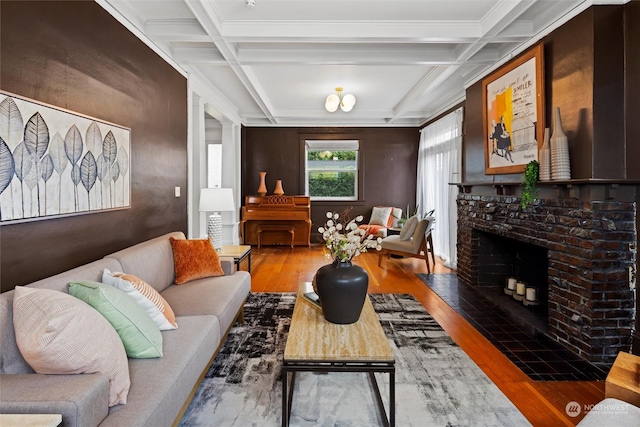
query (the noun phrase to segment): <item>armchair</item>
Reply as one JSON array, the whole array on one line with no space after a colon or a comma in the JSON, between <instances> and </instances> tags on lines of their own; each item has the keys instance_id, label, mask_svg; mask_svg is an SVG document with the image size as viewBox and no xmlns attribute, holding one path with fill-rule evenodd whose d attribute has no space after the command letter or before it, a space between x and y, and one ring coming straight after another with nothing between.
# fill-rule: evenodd
<instances>
[{"instance_id":1,"label":"armchair","mask_svg":"<svg viewBox=\"0 0 640 427\"><path fill-rule=\"evenodd\" d=\"M435 217L428 217L419 221L412 236L408 239L404 240L398 235L387 236L383 239L381 244L382 248L379 254L378 266L381 266L383 257L389 258L390 255L398 255L408 257L413 257L425 260L428 273L432 273L429 260L429 252L431 252L432 261L435 267L435 258L433 252L433 243L431 233Z\"/></svg>"}]
</instances>

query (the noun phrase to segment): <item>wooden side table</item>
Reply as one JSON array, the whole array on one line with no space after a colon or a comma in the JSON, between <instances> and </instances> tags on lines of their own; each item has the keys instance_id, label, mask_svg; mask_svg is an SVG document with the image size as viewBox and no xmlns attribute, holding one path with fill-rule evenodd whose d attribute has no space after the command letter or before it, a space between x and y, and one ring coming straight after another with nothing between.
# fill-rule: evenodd
<instances>
[{"instance_id":1,"label":"wooden side table","mask_svg":"<svg viewBox=\"0 0 640 427\"><path fill-rule=\"evenodd\" d=\"M233 257L238 271L240 270L240 264L246 257L247 261L247 271L250 272L251 270L251 245L223 245L218 253L218 256L225 257Z\"/></svg>"},{"instance_id":2,"label":"wooden side table","mask_svg":"<svg viewBox=\"0 0 640 427\"><path fill-rule=\"evenodd\" d=\"M62 424L62 414L0 414L0 426L7 427L19 426L22 427L56 427Z\"/></svg>"},{"instance_id":3,"label":"wooden side table","mask_svg":"<svg viewBox=\"0 0 640 427\"><path fill-rule=\"evenodd\" d=\"M640 357L626 352L619 352L617 357L607 376L605 386L605 397L610 398L616 398L634 405L640 407Z\"/></svg>"}]
</instances>

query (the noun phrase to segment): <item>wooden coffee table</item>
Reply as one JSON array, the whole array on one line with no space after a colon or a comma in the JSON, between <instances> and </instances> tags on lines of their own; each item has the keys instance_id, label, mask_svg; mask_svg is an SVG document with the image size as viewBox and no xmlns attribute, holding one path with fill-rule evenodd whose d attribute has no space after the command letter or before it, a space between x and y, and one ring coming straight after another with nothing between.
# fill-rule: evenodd
<instances>
[{"instance_id":1,"label":"wooden coffee table","mask_svg":"<svg viewBox=\"0 0 640 427\"><path fill-rule=\"evenodd\" d=\"M326 321L321 311L305 300L301 295L311 284L307 282L300 285L293 313L284 354L282 373L282 426L289 426L296 372L301 371L328 372L367 372L374 389L385 426L395 426L395 361L393 353L371 303L367 296L359 321L348 325L338 325ZM375 372L389 373L389 413L387 417L382 398L375 376Z\"/></svg>"}]
</instances>

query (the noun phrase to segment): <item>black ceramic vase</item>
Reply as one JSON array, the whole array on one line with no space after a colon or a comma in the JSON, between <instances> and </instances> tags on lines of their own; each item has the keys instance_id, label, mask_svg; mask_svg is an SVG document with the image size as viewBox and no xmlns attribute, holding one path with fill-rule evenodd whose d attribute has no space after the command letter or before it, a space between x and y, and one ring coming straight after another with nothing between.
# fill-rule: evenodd
<instances>
[{"instance_id":1,"label":"black ceramic vase","mask_svg":"<svg viewBox=\"0 0 640 427\"><path fill-rule=\"evenodd\" d=\"M366 297L368 286L368 275L364 269L349 262L336 262L323 266L317 271L315 279L317 291L324 316L327 321L337 324L350 324L358 321Z\"/></svg>"}]
</instances>

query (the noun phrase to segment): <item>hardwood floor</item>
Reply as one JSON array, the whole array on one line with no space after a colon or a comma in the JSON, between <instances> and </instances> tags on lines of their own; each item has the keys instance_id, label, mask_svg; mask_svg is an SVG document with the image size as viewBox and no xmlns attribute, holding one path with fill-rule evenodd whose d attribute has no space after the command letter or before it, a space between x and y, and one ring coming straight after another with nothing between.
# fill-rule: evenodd
<instances>
[{"instance_id":1,"label":"hardwood floor","mask_svg":"<svg viewBox=\"0 0 640 427\"><path fill-rule=\"evenodd\" d=\"M573 426L584 417L584 409L578 417L572 418L565 413L565 406L574 400L582 406L594 404L604 398L604 381L583 382L571 381L541 382L531 380L467 322L417 277L414 273L427 273L426 266L423 260L406 258L383 260L382 267L378 267L378 255L374 253L365 253L355 259L355 263L366 269L369 275L369 293L409 293L414 295L452 338L505 394L534 426ZM253 247L251 256L252 292L295 292L300 281L311 281L317 269L330 262L324 256L322 245L313 245L311 249L299 247L292 249L279 246ZM442 265L442 261L436 258L435 273L452 272Z\"/></svg>"}]
</instances>

